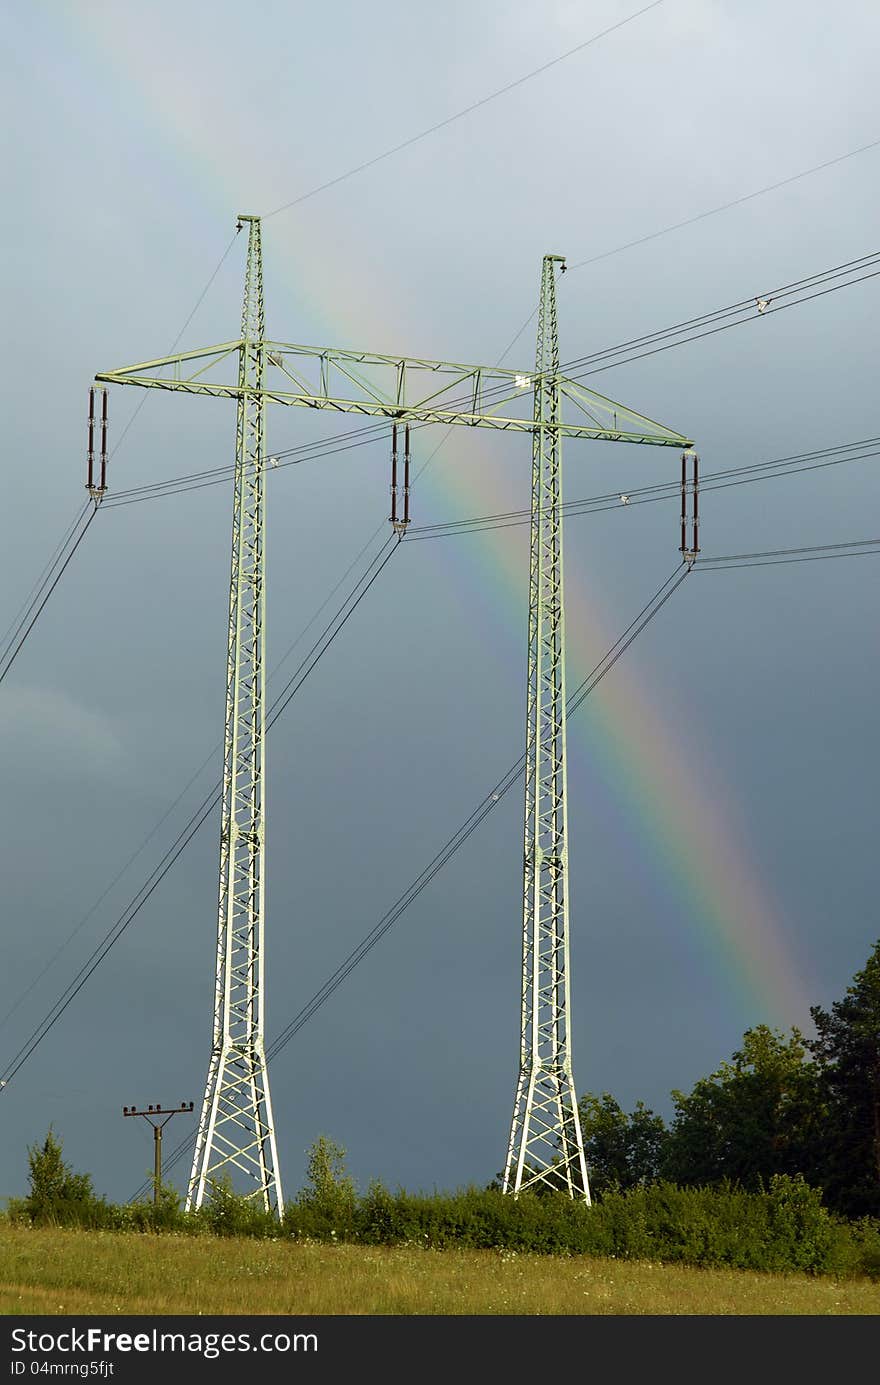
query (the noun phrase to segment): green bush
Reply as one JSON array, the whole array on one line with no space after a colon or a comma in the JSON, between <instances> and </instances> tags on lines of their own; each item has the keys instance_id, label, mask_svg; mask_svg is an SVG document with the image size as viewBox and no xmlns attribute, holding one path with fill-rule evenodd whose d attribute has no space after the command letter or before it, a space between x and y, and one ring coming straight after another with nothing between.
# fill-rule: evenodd
<instances>
[{"instance_id":1,"label":"green bush","mask_svg":"<svg viewBox=\"0 0 880 1385\"><path fill-rule=\"evenodd\" d=\"M331 1241L353 1239L357 1201L355 1185L345 1168L345 1150L323 1134L315 1141L309 1152L307 1168L307 1185L286 1211L283 1224L288 1233L297 1237Z\"/></svg>"},{"instance_id":2,"label":"green bush","mask_svg":"<svg viewBox=\"0 0 880 1385\"><path fill-rule=\"evenodd\" d=\"M392 1192L375 1180L360 1197L345 1167L345 1151L323 1135L309 1151L308 1184L286 1210L282 1224L253 1199L234 1192L228 1179L213 1182L207 1203L197 1212L184 1213L175 1190L163 1187L159 1202L114 1205L95 1195L89 1175L73 1173L62 1157L61 1143L50 1129L44 1142L29 1149L29 1196L10 1202L6 1215L24 1223L110 1230L291 1238L373 1245L405 1245L436 1249L456 1247L561 1255L582 1255L710 1267L880 1278L880 1222L866 1218L850 1223L830 1215L819 1192L800 1176L774 1175L766 1188L750 1192L731 1182L703 1188L658 1182L606 1192L589 1207L553 1189L507 1197L498 1187L462 1189L449 1194L412 1194L403 1189Z\"/></svg>"},{"instance_id":3,"label":"green bush","mask_svg":"<svg viewBox=\"0 0 880 1385\"><path fill-rule=\"evenodd\" d=\"M569 1255L575 1254L768 1271L819 1273L876 1273L880 1255L880 1227L869 1222L856 1230L834 1220L821 1203L821 1195L801 1179L781 1175L773 1177L769 1190L751 1194L731 1184L705 1189L658 1184L607 1194L589 1208L559 1193L511 1198L494 1189L469 1188L449 1195L415 1195L400 1189L395 1194L376 1181L354 1204L350 1222L338 1217L334 1225L308 1216L309 1199L299 1201L284 1220L289 1234L370 1244L421 1246L440 1249L452 1246Z\"/></svg>"},{"instance_id":4,"label":"green bush","mask_svg":"<svg viewBox=\"0 0 880 1385\"><path fill-rule=\"evenodd\" d=\"M106 1203L95 1196L90 1175L73 1171L63 1158L62 1143L50 1126L44 1141L28 1147L29 1192L26 1198L14 1203L14 1215L36 1224L79 1225L93 1227L100 1225L104 1216Z\"/></svg>"},{"instance_id":5,"label":"green bush","mask_svg":"<svg viewBox=\"0 0 880 1385\"><path fill-rule=\"evenodd\" d=\"M833 1234L832 1250L829 1257L831 1273L840 1278L858 1275L880 1280L880 1222L870 1218L863 1218L849 1223L835 1218L832 1224Z\"/></svg>"},{"instance_id":6,"label":"green bush","mask_svg":"<svg viewBox=\"0 0 880 1385\"><path fill-rule=\"evenodd\" d=\"M810 1273L828 1271L831 1267L835 1242L832 1218L822 1202L821 1190L807 1184L801 1175L793 1176L773 1175L767 1197L769 1205L769 1241L782 1269L795 1269Z\"/></svg>"},{"instance_id":7,"label":"green bush","mask_svg":"<svg viewBox=\"0 0 880 1385\"><path fill-rule=\"evenodd\" d=\"M203 1229L220 1236L272 1237L278 1235L278 1222L274 1215L253 1199L234 1191L228 1177L210 1182L209 1198L197 1212L189 1214L186 1220L191 1223L191 1230ZM178 1212L178 1220L183 1216Z\"/></svg>"},{"instance_id":8,"label":"green bush","mask_svg":"<svg viewBox=\"0 0 880 1385\"><path fill-rule=\"evenodd\" d=\"M662 1182L623 1193L611 1193L596 1204L591 1213L594 1231L604 1224L612 1254L627 1259L642 1258L702 1266L718 1266L769 1271L832 1272L840 1240L833 1220L821 1203L821 1194L798 1177L775 1175L768 1191L751 1193L730 1184L709 1188L683 1188Z\"/></svg>"}]
</instances>

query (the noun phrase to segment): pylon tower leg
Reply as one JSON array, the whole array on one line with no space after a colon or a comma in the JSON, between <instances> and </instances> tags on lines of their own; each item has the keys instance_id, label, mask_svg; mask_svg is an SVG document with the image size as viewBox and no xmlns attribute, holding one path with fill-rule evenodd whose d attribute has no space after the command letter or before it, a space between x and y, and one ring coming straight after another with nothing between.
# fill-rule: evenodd
<instances>
[{"instance_id":1,"label":"pylon tower leg","mask_svg":"<svg viewBox=\"0 0 880 1385\"><path fill-rule=\"evenodd\" d=\"M513 1195L543 1183L590 1203L589 1184L572 1069L570 1022L569 911L566 789L566 716L561 467L561 401L555 283L555 272L561 256L549 255L543 258L536 359L531 510L525 800L521 1033L520 1067L502 1190Z\"/></svg>"},{"instance_id":2,"label":"pylon tower leg","mask_svg":"<svg viewBox=\"0 0 880 1385\"><path fill-rule=\"evenodd\" d=\"M244 1183L246 1193L280 1216L283 1206L264 1040L265 766L265 604L264 553L265 515L264 482L265 459L263 386L265 341L260 218L241 216L249 231L239 362L237 424L227 662L227 684L220 856L218 943L212 1049L186 1204L187 1209L200 1207L213 1182Z\"/></svg>"}]
</instances>

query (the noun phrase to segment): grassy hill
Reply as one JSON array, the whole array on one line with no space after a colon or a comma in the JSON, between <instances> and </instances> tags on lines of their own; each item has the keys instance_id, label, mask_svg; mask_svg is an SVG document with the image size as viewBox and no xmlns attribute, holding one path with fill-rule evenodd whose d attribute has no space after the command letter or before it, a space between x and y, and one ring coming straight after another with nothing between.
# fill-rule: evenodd
<instances>
[{"instance_id":1,"label":"grassy hill","mask_svg":"<svg viewBox=\"0 0 880 1385\"><path fill-rule=\"evenodd\" d=\"M573 1256L563 1257L494 1251L316 1244L264 1240L33 1228L0 1224L0 1311L4 1314L386 1314L847 1315L880 1314L880 1282L696 1268Z\"/></svg>"}]
</instances>

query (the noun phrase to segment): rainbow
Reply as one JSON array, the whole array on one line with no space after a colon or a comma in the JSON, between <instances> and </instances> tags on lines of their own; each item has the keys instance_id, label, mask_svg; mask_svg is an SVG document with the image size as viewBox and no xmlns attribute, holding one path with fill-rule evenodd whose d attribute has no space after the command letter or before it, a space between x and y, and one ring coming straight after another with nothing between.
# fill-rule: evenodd
<instances>
[{"instance_id":1,"label":"rainbow","mask_svg":"<svg viewBox=\"0 0 880 1385\"><path fill-rule=\"evenodd\" d=\"M625 813L636 846L644 852L677 901L696 975L704 968L715 975L719 991L757 1021L783 1025L808 1024L810 991L779 911L722 806L728 795L703 763L696 772L679 732L649 698L637 650L627 655L602 688L572 720L569 739L578 768L584 761ZM136 110L132 93L139 91L150 130L163 127L169 153L168 188L154 190L151 201L174 200L176 219L230 223L237 212L276 207L298 185L295 167L280 177L278 166L263 151L259 101L244 102L236 92L238 147L220 146L210 110L201 105L184 63L164 33L151 31L138 14L123 7L114 11L106 29L86 6L74 12L51 9L53 26L67 26L67 41L84 64L99 64L102 80L116 81L127 111ZM269 290L276 285L282 258L276 247L283 236L283 264L309 264L308 284L287 270L287 288L315 334L336 345L362 341L377 319L380 304L395 302L395 335L403 328L400 302L378 267L368 283L347 271L344 250L347 227L310 214L286 213L263 224ZM487 532L454 545L458 579L485 594L481 617L504 641L516 670L525 667L525 613L510 593L523 591L522 546L506 532ZM584 579L567 587L568 685L574 687L618 636L599 600L600 580L587 570ZM452 479L437 465L420 481L420 513L488 514L503 507L491 482L492 466L459 468ZM450 545L428 543L429 561L443 563ZM248 188L242 189L227 170L247 168ZM330 292L336 308L331 324L325 305ZM521 344L520 355L530 361L532 349ZM411 349L420 349L414 332Z\"/></svg>"},{"instance_id":2,"label":"rainbow","mask_svg":"<svg viewBox=\"0 0 880 1385\"><path fill-rule=\"evenodd\" d=\"M694 767L679 730L658 710L639 665L638 647L628 652L584 708L577 711L569 722L569 757L580 771L600 779L602 791L618 801L632 833L635 849L648 853L657 876L673 889L694 953L692 972L696 980L701 971L717 978L736 1006L756 1022L804 1026L809 1016L809 995L779 913L722 805L729 795L704 759ZM525 673L524 554L509 532L488 530L477 535L444 541L455 545L455 562L471 569L457 580L467 586L493 592L491 617L502 619L507 643L516 653L518 672ZM566 589L567 684L570 690L579 684L621 634L604 612L598 594L603 580L580 561L576 581L568 558ZM484 479L488 472L470 466L453 499L464 515L498 511L498 495ZM449 489L438 470L430 482L439 500L450 501ZM517 592L515 603L506 593Z\"/></svg>"}]
</instances>

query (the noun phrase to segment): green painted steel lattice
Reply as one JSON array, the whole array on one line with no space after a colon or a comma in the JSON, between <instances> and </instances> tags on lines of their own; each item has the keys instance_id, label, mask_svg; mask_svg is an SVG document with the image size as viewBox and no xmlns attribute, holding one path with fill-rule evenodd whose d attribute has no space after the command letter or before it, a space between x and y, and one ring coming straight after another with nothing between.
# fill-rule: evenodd
<instances>
[{"instance_id":1,"label":"green painted steel lattice","mask_svg":"<svg viewBox=\"0 0 880 1385\"><path fill-rule=\"evenodd\" d=\"M272 341L265 339L260 218L243 215L249 235L241 336L237 339L96 374L96 381L236 400L237 420L227 664L217 959L211 1055L186 1206L199 1206L214 1181L236 1176L267 1209L282 1214L283 1202L264 1046L265 716L265 410L268 403L384 418L400 423L439 423L531 434L533 445L529 610L520 1067L503 1186L512 1195L543 1181L590 1201L571 1065L562 536L561 447L565 437L688 449L692 440L565 377L559 372L555 279L559 256L543 257L536 370L524 371ZM235 359L236 378L224 379L224 369Z\"/></svg>"}]
</instances>

